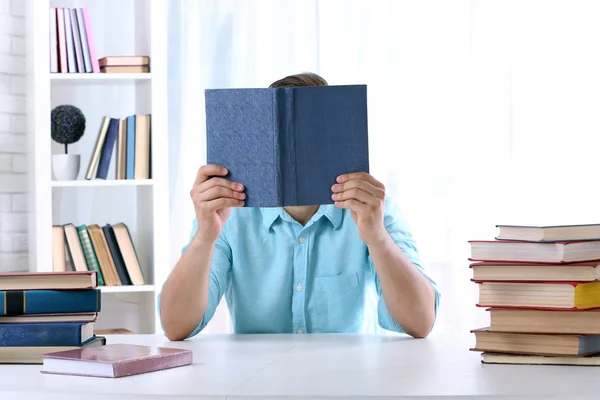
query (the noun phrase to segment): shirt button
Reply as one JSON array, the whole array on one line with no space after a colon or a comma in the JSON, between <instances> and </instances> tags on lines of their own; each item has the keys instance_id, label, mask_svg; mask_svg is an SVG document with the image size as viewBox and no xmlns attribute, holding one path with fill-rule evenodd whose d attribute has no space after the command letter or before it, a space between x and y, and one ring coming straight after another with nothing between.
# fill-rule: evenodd
<instances>
[{"instance_id":1,"label":"shirt button","mask_svg":"<svg viewBox=\"0 0 600 400\"><path fill-rule=\"evenodd\" d=\"M302 284L301 286L300 284L296 286L297 291L301 291L303 289Z\"/></svg>"},{"instance_id":2,"label":"shirt button","mask_svg":"<svg viewBox=\"0 0 600 400\"><path fill-rule=\"evenodd\" d=\"M300 236L299 241L302 245L303 244L305 240L302 236L301 238Z\"/></svg>"},{"instance_id":3,"label":"shirt button","mask_svg":"<svg viewBox=\"0 0 600 400\"><path fill-rule=\"evenodd\" d=\"M303 332L302 329L298 329L297 333L300 334L304 333Z\"/></svg>"}]
</instances>

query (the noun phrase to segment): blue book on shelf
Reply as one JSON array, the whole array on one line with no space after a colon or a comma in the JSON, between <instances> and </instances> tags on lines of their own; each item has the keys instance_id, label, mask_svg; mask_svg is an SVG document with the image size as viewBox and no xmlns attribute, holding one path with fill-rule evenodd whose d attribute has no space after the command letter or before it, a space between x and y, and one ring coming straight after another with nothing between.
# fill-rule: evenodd
<instances>
[{"instance_id":1,"label":"blue book on shelf","mask_svg":"<svg viewBox=\"0 0 600 400\"><path fill-rule=\"evenodd\" d=\"M0 316L12 316L30 314L50 314L73 313L89 313L100 312L101 308L101 291L97 288L92 289L80 290L20 290L0 291Z\"/></svg>"},{"instance_id":2,"label":"blue book on shelf","mask_svg":"<svg viewBox=\"0 0 600 400\"><path fill-rule=\"evenodd\" d=\"M87 322L62 322L58 323L0 324L0 346L80 346L94 338L93 323Z\"/></svg>"},{"instance_id":3,"label":"blue book on shelf","mask_svg":"<svg viewBox=\"0 0 600 400\"><path fill-rule=\"evenodd\" d=\"M135 163L135 131L136 127L135 120L135 115L126 117L127 126L126 151L127 152L126 159L126 179L134 179Z\"/></svg>"},{"instance_id":4,"label":"blue book on shelf","mask_svg":"<svg viewBox=\"0 0 600 400\"><path fill-rule=\"evenodd\" d=\"M226 178L244 184L247 197L245 207L270 207L332 204L331 188L339 175L358 171L369 172L367 109L367 89L365 85L344 85L337 86L240 89L206 89L205 94L207 140L207 163L224 166L230 172Z\"/></svg>"},{"instance_id":5,"label":"blue book on shelf","mask_svg":"<svg viewBox=\"0 0 600 400\"><path fill-rule=\"evenodd\" d=\"M102 150L100 156L97 172L96 178L101 179L107 179L110 165L111 158L114 151L115 145L118 135L119 119L111 118L109 124Z\"/></svg>"}]
</instances>

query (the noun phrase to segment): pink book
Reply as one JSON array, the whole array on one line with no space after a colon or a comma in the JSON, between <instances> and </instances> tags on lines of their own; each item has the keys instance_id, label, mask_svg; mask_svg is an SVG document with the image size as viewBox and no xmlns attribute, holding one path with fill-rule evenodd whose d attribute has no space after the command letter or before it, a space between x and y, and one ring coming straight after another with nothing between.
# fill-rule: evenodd
<instances>
[{"instance_id":1,"label":"pink book","mask_svg":"<svg viewBox=\"0 0 600 400\"><path fill-rule=\"evenodd\" d=\"M96 377L116 378L189 365L193 362L193 351L183 349L125 344L111 344L106 346L85 348L49 353L42 355L43 364L41 372L48 374L72 375Z\"/></svg>"},{"instance_id":2,"label":"pink book","mask_svg":"<svg viewBox=\"0 0 600 400\"><path fill-rule=\"evenodd\" d=\"M96 53L95 41L94 39L90 16L87 8L83 6L82 10L86 34L90 56L90 60L92 65L92 73L100 73L99 62Z\"/></svg>"}]
</instances>

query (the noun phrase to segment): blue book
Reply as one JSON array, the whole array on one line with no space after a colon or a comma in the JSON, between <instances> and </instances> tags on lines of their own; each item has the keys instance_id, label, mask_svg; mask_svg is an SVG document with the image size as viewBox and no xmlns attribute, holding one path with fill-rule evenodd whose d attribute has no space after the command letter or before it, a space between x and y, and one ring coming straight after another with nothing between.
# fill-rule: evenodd
<instances>
[{"instance_id":1,"label":"blue book","mask_svg":"<svg viewBox=\"0 0 600 400\"><path fill-rule=\"evenodd\" d=\"M245 185L246 207L271 207L332 204L331 188L339 175L358 171L369 172L367 108L367 89L365 85L240 89L206 89L205 94L207 140L207 163L221 165L229 170L228 179Z\"/></svg>"},{"instance_id":2,"label":"blue book","mask_svg":"<svg viewBox=\"0 0 600 400\"><path fill-rule=\"evenodd\" d=\"M98 167L97 172L96 178L101 179L107 179L110 163L115 146L118 135L119 119L111 118L101 153Z\"/></svg>"},{"instance_id":3,"label":"blue book","mask_svg":"<svg viewBox=\"0 0 600 400\"><path fill-rule=\"evenodd\" d=\"M41 323L19 324L10 323L8 324L0 324L0 346L80 346L95 338L93 327L93 322L62 322L60 323Z\"/></svg>"},{"instance_id":4,"label":"blue book","mask_svg":"<svg viewBox=\"0 0 600 400\"><path fill-rule=\"evenodd\" d=\"M80 290L20 290L0 291L0 316L12 316L30 314L51 314L74 313L89 313L100 312L101 308L101 291L97 288L92 289Z\"/></svg>"},{"instance_id":5,"label":"blue book","mask_svg":"<svg viewBox=\"0 0 600 400\"><path fill-rule=\"evenodd\" d=\"M126 128L127 135L126 152L127 150L126 161L126 179L134 179L135 163L135 131L136 127L135 120L135 115L126 117L127 125L127 130Z\"/></svg>"}]
</instances>

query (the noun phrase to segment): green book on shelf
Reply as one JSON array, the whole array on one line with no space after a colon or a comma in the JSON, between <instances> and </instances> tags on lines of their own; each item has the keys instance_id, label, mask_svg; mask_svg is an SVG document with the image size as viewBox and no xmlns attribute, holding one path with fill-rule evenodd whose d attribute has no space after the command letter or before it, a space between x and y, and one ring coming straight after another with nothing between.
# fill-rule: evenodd
<instances>
[{"instance_id":1,"label":"green book on shelf","mask_svg":"<svg viewBox=\"0 0 600 400\"><path fill-rule=\"evenodd\" d=\"M87 265L89 270L97 271L98 281L98 285L105 285L105 284L99 265L97 258L88 233L86 225L77 226L77 230L83 250Z\"/></svg>"}]
</instances>

